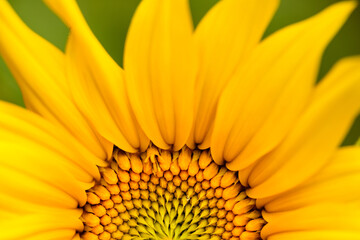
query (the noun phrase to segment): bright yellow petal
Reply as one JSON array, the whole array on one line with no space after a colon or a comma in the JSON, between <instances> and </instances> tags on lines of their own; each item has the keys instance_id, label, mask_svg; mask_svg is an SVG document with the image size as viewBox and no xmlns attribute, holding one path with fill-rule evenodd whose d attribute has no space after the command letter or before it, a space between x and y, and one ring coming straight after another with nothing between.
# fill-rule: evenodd
<instances>
[{"instance_id":1,"label":"bright yellow petal","mask_svg":"<svg viewBox=\"0 0 360 240\"><path fill-rule=\"evenodd\" d=\"M75 165L83 169L83 171L94 178L99 179L100 175L96 166L97 165L104 166L105 161L94 156L88 149L83 146L71 135L65 130L58 126L54 125L37 115L15 105L3 102L0 102L0 130L2 133L0 139L3 140L10 140L10 136L16 140L21 139L30 141L41 145L66 158Z\"/></svg>"},{"instance_id":2,"label":"bright yellow petal","mask_svg":"<svg viewBox=\"0 0 360 240\"><path fill-rule=\"evenodd\" d=\"M360 146L349 146L347 147L343 147L338 150L334 155L331 160L326 167L322 169L319 173L312 177L307 183L314 182L328 181L329 179L341 177L353 174L360 174Z\"/></svg>"},{"instance_id":3,"label":"bright yellow petal","mask_svg":"<svg viewBox=\"0 0 360 240\"><path fill-rule=\"evenodd\" d=\"M11 29L13 34L19 39L24 46L37 61L42 64L43 68L48 70L48 74L51 75L52 80L68 95L69 91L66 81L64 81L65 76L65 72L63 70L65 65L64 58L64 54L57 48L49 42L43 38L38 35L26 26L22 21L17 15L10 5L6 0L0 0L0 19Z\"/></svg>"},{"instance_id":4,"label":"bright yellow petal","mask_svg":"<svg viewBox=\"0 0 360 240\"><path fill-rule=\"evenodd\" d=\"M0 141L1 144L0 149L2 153L2 158L0 161L0 166L3 168L9 168L34 177L56 187L75 198L82 206L86 201L86 197L85 190L89 189L93 184L93 178L85 173L81 168L75 165L70 161L53 152L45 147L40 146L31 142L17 138L12 139L12 136L0 131L2 135L5 135L7 139L6 142L2 139ZM6 178L2 180L6 182Z\"/></svg>"},{"instance_id":5,"label":"bright yellow petal","mask_svg":"<svg viewBox=\"0 0 360 240\"><path fill-rule=\"evenodd\" d=\"M25 238L22 239L24 240L42 240L46 239L57 240L75 240L74 237L75 235L76 237L76 230L74 229L61 229L57 230L54 230L45 232L41 232L35 235L30 236Z\"/></svg>"},{"instance_id":6,"label":"bright yellow petal","mask_svg":"<svg viewBox=\"0 0 360 240\"><path fill-rule=\"evenodd\" d=\"M2 207L4 206L0 205L0 216L2 220L11 219L18 216L19 215L15 213L10 211L11 210L6 209L2 209ZM3 199L1 195L0 196L0 200L2 200ZM7 199L6 197L5 199Z\"/></svg>"},{"instance_id":7,"label":"bright yellow petal","mask_svg":"<svg viewBox=\"0 0 360 240\"><path fill-rule=\"evenodd\" d=\"M269 197L284 192L297 186L318 172L328 162L338 146L346 135L346 134L360 110L360 100L359 96L360 88L360 57L346 59L339 62L316 88L311 102L289 134L280 146L257 164L249 177L249 184L252 188L247 191L250 196L256 198L262 198ZM331 81L333 86L328 86L327 81ZM332 78L339 79L335 82Z\"/></svg>"},{"instance_id":8,"label":"bright yellow petal","mask_svg":"<svg viewBox=\"0 0 360 240\"><path fill-rule=\"evenodd\" d=\"M227 167L232 170L238 170L243 169L271 151L281 142L303 110L312 92L323 50L342 25L355 6L355 2L341 2L330 7L314 17L281 30L264 40L254 51L252 55L233 76L220 99L216 117L211 146L212 154L216 162L221 164L228 160Z\"/></svg>"},{"instance_id":9,"label":"bright yellow petal","mask_svg":"<svg viewBox=\"0 0 360 240\"><path fill-rule=\"evenodd\" d=\"M16 198L21 198L25 199L29 202L36 204L57 208L76 208L78 205L78 201L58 188L37 178L13 169L2 166L0 169L1 178L0 186L2 192Z\"/></svg>"},{"instance_id":10,"label":"bright yellow petal","mask_svg":"<svg viewBox=\"0 0 360 240\"><path fill-rule=\"evenodd\" d=\"M161 148L178 150L183 147L190 133L193 120L193 112L195 69L195 61L192 40L192 24L187 0L176 0L172 1L162 0L142 0L134 16L130 26L125 46L124 64L127 88L132 106L139 122L146 134L154 144Z\"/></svg>"},{"instance_id":11,"label":"bright yellow petal","mask_svg":"<svg viewBox=\"0 0 360 240\"><path fill-rule=\"evenodd\" d=\"M286 211L309 205L316 203L327 202L335 202L344 203L352 201L360 201L360 194L359 190L360 182L360 147L349 148L351 147L339 150L328 165L320 172L299 187L287 193L285 193L273 199L265 205L265 209L269 212L273 212Z\"/></svg>"},{"instance_id":12,"label":"bright yellow petal","mask_svg":"<svg viewBox=\"0 0 360 240\"><path fill-rule=\"evenodd\" d=\"M1 154L0 163L0 185L1 193L0 214L5 214L7 218L11 218L13 214L38 213L40 212L47 213L46 209L54 209L58 208L69 209L76 208L85 204L87 197L85 191L93 186L94 177L98 179L100 176L96 164L105 165L84 147L65 130L58 126L54 125L37 115L27 110L11 104L0 102L0 150Z\"/></svg>"},{"instance_id":13,"label":"bright yellow petal","mask_svg":"<svg viewBox=\"0 0 360 240\"><path fill-rule=\"evenodd\" d=\"M98 137L84 118L72 101L69 94L69 88L65 76L65 57L61 52L48 42L30 30L19 18L6 1L0 0L0 29L1 33L0 44L0 53L3 57L21 88L27 107L36 112L53 121L62 125L82 142L86 146L99 157L105 159L107 152L111 151L112 147L110 144Z\"/></svg>"},{"instance_id":14,"label":"bright yellow petal","mask_svg":"<svg viewBox=\"0 0 360 240\"><path fill-rule=\"evenodd\" d=\"M51 212L60 212L66 209L70 209L72 208L65 208L57 206L49 206L49 203L44 204L40 202L33 201L30 199L21 198L14 196L10 193L11 194L7 194L0 191L0 219L6 219L4 218L11 219L22 215L31 214L45 214Z\"/></svg>"},{"instance_id":15,"label":"bright yellow petal","mask_svg":"<svg viewBox=\"0 0 360 240\"><path fill-rule=\"evenodd\" d=\"M71 36L66 50L67 58L69 83L74 99L79 107L89 119L101 135L123 150L130 152L134 152L146 149L149 142L139 126L131 109L125 87L123 71L108 54L95 37L91 31L81 13L79 8L74 0L65 1L45 0L45 1L53 11L59 15L62 19L71 29Z\"/></svg>"},{"instance_id":16,"label":"bright yellow petal","mask_svg":"<svg viewBox=\"0 0 360 240\"><path fill-rule=\"evenodd\" d=\"M251 1L243 0L222 0L210 10L197 27L195 34L196 45L199 58L199 70L197 76L195 90L195 120L191 138L188 142L188 145L193 147L198 144L200 148L206 148L210 147L210 139L216 108L221 92L228 82L235 70L250 53L259 42L264 32L279 4L279 0L255 0Z\"/></svg>"},{"instance_id":17,"label":"bright yellow petal","mask_svg":"<svg viewBox=\"0 0 360 240\"><path fill-rule=\"evenodd\" d=\"M297 231L320 231L324 230L333 231L348 231L359 232L360 230L359 218L360 212L360 208L358 204L339 204L323 203L302 208L291 211L272 213L263 212L263 217L269 223L261 230L261 235L264 240L271 235L279 233Z\"/></svg>"},{"instance_id":18,"label":"bright yellow petal","mask_svg":"<svg viewBox=\"0 0 360 240\"><path fill-rule=\"evenodd\" d=\"M3 221L0 220L0 226L1 238L5 240L34 239L41 239L35 236L40 235L46 236L46 233L57 232L62 229L64 230L67 229L82 231L83 227L81 220L79 218L82 212L78 210L66 211L65 210L62 212L43 214L33 214L21 216L11 220ZM72 237L62 239L72 239L73 235ZM45 239L54 239L52 238L42 238Z\"/></svg>"},{"instance_id":19,"label":"bright yellow petal","mask_svg":"<svg viewBox=\"0 0 360 240\"><path fill-rule=\"evenodd\" d=\"M315 231L297 231L281 233L272 235L267 238L267 240L320 240L360 240L360 232L358 231L339 231L329 230L319 231L313 230Z\"/></svg>"},{"instance_id":20,"label":"bright yellow petal","mask_svg":"<svg viewBox=\"0 0 360 240\"><path fill-rule=\"evenodd\" d=\"M253 164L246 168L238 171L239 179L242 185L246 187L248 187L248 178L250 174L256 165L256 163L253 163Z\"/></svg>"}]
</instances>

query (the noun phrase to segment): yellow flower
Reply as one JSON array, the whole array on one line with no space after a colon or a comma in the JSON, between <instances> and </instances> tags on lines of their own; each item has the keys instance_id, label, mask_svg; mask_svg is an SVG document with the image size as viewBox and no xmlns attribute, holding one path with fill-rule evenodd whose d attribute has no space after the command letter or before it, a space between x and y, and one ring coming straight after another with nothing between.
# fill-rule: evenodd
<instances>
[{"instance_id":1,"label":"yellow flower","mask_svg":"<svg viewBox=\"0 0 360 240\"><path fill-rule=\"evenodd\" d=\"M65 54L30 30L20 19L5 0L0 0L0 52L21 88L28 111L1 101L0 106L0 239L146 239L163 240L198 239L339 240L360 239L360 147L338 147L360 109L360 56L340 60L319 84L315 83L319 64L324 49L357 4L353 1L345 1L333 5L311 18L287 27L262 40L262 36L278 5L278 0L223 0L210 10L194 31L187 0L143 0L135 13L126 41L123 70L112 60L91 32L74 0L44 0L71 30Z\"/></svg>"}]
</instances>

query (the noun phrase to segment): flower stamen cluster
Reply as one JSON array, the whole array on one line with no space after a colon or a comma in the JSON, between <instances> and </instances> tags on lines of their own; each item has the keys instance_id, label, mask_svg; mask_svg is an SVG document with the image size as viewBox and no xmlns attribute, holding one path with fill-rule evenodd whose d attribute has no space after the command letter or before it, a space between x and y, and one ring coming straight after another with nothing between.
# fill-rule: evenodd
<instances>
[{"instance_id":1,"label":"flower stamen cluster","mask_svg":"<svg viewBox=\"0 0 360 240\"><path fill-rule=\"evenodd\" d=\"M140 155L134 154L129 154L117 149L114 152L113 159L108 166L100 169L102 178L93 188L88 191L88 200L84 208L82 219L85 225L85 230L82 237L86 239L152 239L157 240L170 239L174 240L191 239L260 239L259 233L265 222L262 218L260 211L255 208L255 200L248 197L238 180L237 173L217 165L211 157L209 151L192 150L185 148L178 152L160 150L154 147L150 147L147 152Z\"/></svg>"}]
</instances>

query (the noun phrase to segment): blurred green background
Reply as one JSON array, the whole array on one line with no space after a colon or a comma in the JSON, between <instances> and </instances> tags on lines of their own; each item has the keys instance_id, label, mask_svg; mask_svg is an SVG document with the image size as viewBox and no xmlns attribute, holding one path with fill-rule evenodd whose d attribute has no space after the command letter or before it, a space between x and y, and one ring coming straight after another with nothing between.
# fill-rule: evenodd
<instances>
[{"instance_id":1,"label":"blurred green background","mask_svg":"<svg viewBox=\"0 0 360 240\"><path fill-rule=\"evenodd\" d=\"M126 33L132 16L140 0L78 0L81 9L91 28L110 55L122 66L122 62L123 49ZM43 4L41 0L8 0L25 22L36 32L63 50L65 47L68 31L65 25ZM328 47L323 57L323 60L319 74L319 79L327 72L336 61L343 57L360 54L360 7L358 7L345 25ZM306 18L313 15L332 3L339 2L338 0L282 0L279 9L267 30L264 37L282 27ZM19 89L2 59L0 57L0 99L14 103L23 106L23 100ZM190 0L194 22L195 26L212 5L213 6L218 0ZM358 117L343 144L346 145L353 144L360 137L360 117Z\"/></svg>"}]
</instances>

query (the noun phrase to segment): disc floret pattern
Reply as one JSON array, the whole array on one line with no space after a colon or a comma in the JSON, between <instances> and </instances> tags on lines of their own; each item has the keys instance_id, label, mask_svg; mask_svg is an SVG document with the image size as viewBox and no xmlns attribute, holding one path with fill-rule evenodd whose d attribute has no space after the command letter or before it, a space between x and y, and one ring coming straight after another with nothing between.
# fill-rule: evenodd
<instances>
[{"instance_id":1,"label":"disc floret pattern","mask_svg":"<svg viewBox=\"0 0 360 240\"><path fill-rule=\"evenodd\" d=\"M118 149L114 150L113 158L108 167L100 168L102 178L94 187L87 192L88 199L82 217L85 227L81 237L86 240L107 239L119 239L128 240L132 239L147 240L175 240L198 239L202 240L233 239L260 239L260 231L265 223L261 216L261 212L255 208L255 200L248 197L240 184L236 173L217 165L212 159L209 151L192 150L185 148L178 152L172 152L158 149L152 146L144 153L140 155L126 153Z\"/></svg>"}]
</instances>

